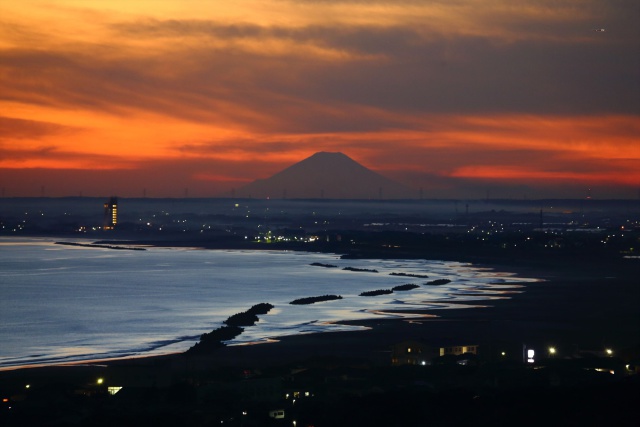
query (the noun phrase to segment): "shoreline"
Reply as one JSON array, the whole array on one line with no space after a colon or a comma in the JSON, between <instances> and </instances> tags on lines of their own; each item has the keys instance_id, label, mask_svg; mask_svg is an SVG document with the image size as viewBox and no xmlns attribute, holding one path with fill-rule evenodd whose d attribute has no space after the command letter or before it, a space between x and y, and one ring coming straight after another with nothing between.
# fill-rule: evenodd
<instances>
[{"instance_id":1,"label":"shoreline","mask_svg":"<svg viewBox=\"0 0 640 427\"><path fill-rule=\"evenodd\" d=\"M564 355L577 350L597 351L612 347L615 357L625 360L638 360L640 347L640 317L635 304L640 296L637 285L632 278L619 279L593 279L590 283L579 280L553 280L523 284L529 288L507 299L491 300L486 307L444 310L422 310L420 314L438 316L417 318L358 320L345 323L367 327L367 330L302 334L282 337L263 344L225 346L206 355L190 356L183 353L89 361L0 371L0 380L7 388L21 384L51 383L65 381L88 384L102 377L109 378L112 385L132 377L145 377L159 386L165 386L191 378L207 378L210 374L221 375L226 372L239 374L247 370L259 372L286 372L292 369L315 367L391 367L391 346L407 341L417 341L432 345L478 345L485 361L491 362L490 354L506 349L512 362L522 363L521 354L522 345L532 346L542 352L551 343ZM618 293L611 293L608 298L591 298L603 285ZM566 303L575 303L571 309L565 309ZM550 289L555 291L549 299ZM621 299L627 302L620 306Z\"/></svg>"},{"instance_id":2,"label":"shoreline","mask_svg":"<svg viewBox=\"0 0 640 427\"><path fill-rule=\"evenodd\" d=\"M56 366L62 366L69 367L94 364L106 364L119 363L134 360L180 356L185 351L170 348L163 350L136 354L131 352L122 352L114 357L104 354L97 357L83 357L71 358L67 360L34 362L26 360L21 364L0 367L0 372L22 369L39 369ZM410 309L399 310L396 318L389 319L388 315L395 316L394 310L374 310L369 319L353 320L333 320L325 322L339 325L355 325L364 328L369 328L383 317L387 317L387 320L400 321L406 318L416 319L422 316L421 312L427 308L414 307ZM301 334L294 334L285 336L267 337L264 342L248 343L236 342L226 346L233 347L239 346L254 347L261 345L272 345L282 340L286 340ZM113 247L93 244L81 244L84 248L110 249ZM425 305L444 306L449 304L438 302L433 302L425 301ZM264 248L264 250L280 252L282 249L272 248ZM326 332L313 332L312 337ZM377 316L375 311L379 311L382 316ZM58 240L52 244L61 244ZM325 333L338 333L332 331L328 331ZM442 313L446 310L436 310ZM340 253L333 256L340 257ZM303 251L312 254L315 252ZM66 243L73 246L77 244ZM323 323L321 317L319 322ZM436 313L429 316L436 316ZM482 267L483 271L487 267Z\"/></svg>"},{"instance_id":3,"label":"shoreline","mask_svg":"<svg viewBox=\"0 0 640 427\"><path fill-rule=\"evenodd\" d=\"M337 323L361 326L366 330L311 333L283 336L263 343L228 345L202 356L187 356L184 352L148 356L144 355L110 359L99 359L40 366L13 367L0 370L0 379L12 372L29 372L29 376L58 369L73 368L81 371L122 367L145 367L162 366L180 370L182 365L188 364L192 370L201 370L212 366L266 368L325 359L339 359L356 363L383 365L389 362L387 354L392 345L404 340L417 340L435 345L439 343L479 344L486 348L501 343L530 343L540 346L549 343L592 350L607 346L622 350L637 348L640 344L638 329L640 314L634 311L640 294L633 279L606 279L598 278L591 281L554 279L537 282L513 283L524 286L523 292L511 294L508 299L480 300L469 303L457 303L470 307L457 309L428 309L406 311L404 317L345 321ZM577 298L578 294L597 292L602 285L620 294L611 293L609 299ZM627 300L626 308L620 309L620 304L609 305L610 300ZM625 326L625 314L634 316ZM572 303L574 308L567 310L564 306ZM630 296L627 292L634 289L635 293Z\"/></svg>"},{"instance_id":4,"label":"shoreline","mask_svg":"<svg viewBox=\"0 0 640 427\"><path fill-rule=\"evenodd\" d=\"M431 309L403 311L403 318L355 320L335 323L363 326L367 330L299 334L275 338L269 342L252 344L227 345L205 356L191 357L192 360L201 359L208 363L225 364L229 366L252 365L273 365L303 360L312 357L344 357L385 362L376 353L382 353L402 338L426 341L433 343L453 339L486 343L524 341L575 341L572 345L594 346L609 341L619 347L637 347L640 343L640 316L634 308L640 300L633 262L611 265L587 265L581 269L571 266L541 268L534 265L517 265L512 262L470 262L467 258L456 261L516 275L514 285L523 285L522 292L511 293L507 299L480 299L469 304L470 308L456 309ZM5 367L0 370L0 379L7 372L47 370L66 367L89 368L134 365L154 365L158 363L183 363L184 353L174 353L158 355L139 355L120 358L96 359L54 364ZM525 276L541 280L534 282L517 282L517 278ZM609 303L596 295L604 290L609 291ZM289 248L253 248L259 250L293 250ZM555 322L564 326L555 330L549 325ZM587 331L594 329L600 329L594 336ZM616 307L624 306L617 314ZM621 316L627 323L620 321Z\"/></svg>"}]
</instances>

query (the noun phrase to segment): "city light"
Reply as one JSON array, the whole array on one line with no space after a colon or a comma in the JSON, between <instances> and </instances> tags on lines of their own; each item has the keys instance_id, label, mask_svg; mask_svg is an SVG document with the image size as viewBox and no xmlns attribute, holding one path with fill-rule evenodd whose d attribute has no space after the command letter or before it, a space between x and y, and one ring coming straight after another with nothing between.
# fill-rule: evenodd
<instances>
[{"instance_id":1,"label":"city light","mask_svg":"<svg viewBox=\"0 0 640 427\"><path fill-rule=\"evenodd\" d=\"M528 349L527 352L527 362L530 363L534 363L534 361L535 351L532 349Z\"/></svg>"},{"instance_id":2,"label":"city light","mask_svg":"<svg viewBox=\"0 0 640 427\"><path fill-rule=\"evenodd\" d=\"M122 388L121 386L110 386L112 387L107 387L107 390L110 395L114 395L118 393Z\"/></svg>"}]
</instances>

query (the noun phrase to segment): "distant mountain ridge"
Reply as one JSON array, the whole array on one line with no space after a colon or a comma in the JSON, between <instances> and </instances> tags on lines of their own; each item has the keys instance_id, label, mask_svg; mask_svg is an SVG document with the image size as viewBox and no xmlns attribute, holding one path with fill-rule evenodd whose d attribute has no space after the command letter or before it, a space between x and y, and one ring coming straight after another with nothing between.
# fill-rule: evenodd
<instances>
[{"instance_id":1,"label":"distant mountain ridge","mask_svg":"<svg viewBox=\"0 0 640 427\"><path fill-rule=\"evenodd\" d=\"M265 179L260 179L240 188L236 193L237 197L291 199L297 198L312 199L393 199L415 198L415 191L383 176L363 166L346 155L339 152L319 152Z\"/></svg>"}]
</instances>

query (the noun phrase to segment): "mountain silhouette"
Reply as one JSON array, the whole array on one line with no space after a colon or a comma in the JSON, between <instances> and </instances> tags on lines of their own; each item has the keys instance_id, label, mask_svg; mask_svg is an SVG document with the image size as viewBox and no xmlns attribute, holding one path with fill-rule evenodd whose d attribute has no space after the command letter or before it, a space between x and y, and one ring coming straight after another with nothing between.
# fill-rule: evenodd
<instances>
[{"instance_id":1,"label":"mountain silhouette","mask_svg":"<svg viewBox=\"0 0 640 427\"><path fill-rule=\"evenodd\" d=\"M379 174L363 166L343 153L319 152L285 169L266 179L259 179L239 189L235 195L239 197L265 198L344 199L395 199L415 197L414 191Z\"/></svg>"}]
</instances>

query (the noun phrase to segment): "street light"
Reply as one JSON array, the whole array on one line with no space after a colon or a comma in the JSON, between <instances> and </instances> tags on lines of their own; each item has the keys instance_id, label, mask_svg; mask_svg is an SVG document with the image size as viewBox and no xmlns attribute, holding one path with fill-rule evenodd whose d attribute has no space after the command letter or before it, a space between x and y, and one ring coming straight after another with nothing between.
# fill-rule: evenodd
<instances>
[{"instance_id":1,"label":"street light","mask_svg":"<svg viewBox=\"0 0 640 427\"><path fill-rule=\"evenodd\" d=\"M550 356L554 356L556 352L556 351L555 347L549 347L549 354Z\"/></svg>"}]
</instances>

